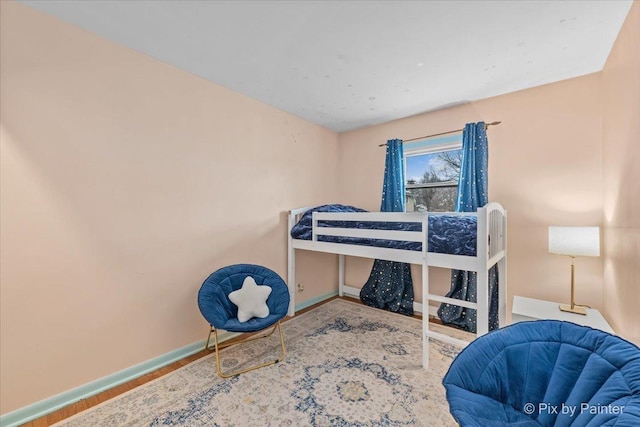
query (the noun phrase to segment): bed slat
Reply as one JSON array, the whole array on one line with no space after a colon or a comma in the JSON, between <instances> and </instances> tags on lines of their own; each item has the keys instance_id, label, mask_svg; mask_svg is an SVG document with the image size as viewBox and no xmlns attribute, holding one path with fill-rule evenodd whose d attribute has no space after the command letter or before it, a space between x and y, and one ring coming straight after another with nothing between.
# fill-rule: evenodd
<instances>
[{"instance_id":1,"label":"bed slat","mask_svg":"<svg viewBox=\"0 0 640 427\"><path fill-rule=\"evenodd\" d=\"M316 235L347 237L389 240L413 242L421 242L422 240L423 233L419 231L380 230L355 229L347 228L320 227L316 228Z\"/></svg>"}]
</instances>

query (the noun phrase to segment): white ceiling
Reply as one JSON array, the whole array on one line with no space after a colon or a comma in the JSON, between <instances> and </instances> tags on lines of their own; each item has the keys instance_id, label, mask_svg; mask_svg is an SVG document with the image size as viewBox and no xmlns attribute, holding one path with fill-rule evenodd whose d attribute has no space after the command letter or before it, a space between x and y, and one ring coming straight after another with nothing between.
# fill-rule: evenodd
<instances>
[{"instance_id":1,"label":"white ceiling","mask_svg":"<svg viewBox=\"0 0 640 427\"><path fill-rule=\"evenodd\" d=\"M345 131L590 73L601 70L631 5L631 0L605 1L302 1L111 0L91 1L67 0L19 0L23 3L211 81L338 132Z\"/></svg>"}]
</instances>

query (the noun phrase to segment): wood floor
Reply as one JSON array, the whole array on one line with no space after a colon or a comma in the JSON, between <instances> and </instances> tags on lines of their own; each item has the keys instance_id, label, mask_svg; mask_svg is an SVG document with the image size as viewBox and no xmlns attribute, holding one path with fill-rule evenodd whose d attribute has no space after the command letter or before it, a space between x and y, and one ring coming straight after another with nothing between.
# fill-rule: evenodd
<instances>
[{"instance_id":1,"label":"wood floor","mask_svg":"<svg viewBox=\"0 0 640 427\"><path fill-rule=\"evenodd\" d=\"M153 380L157 379L213 352L204 349L199 352L152 372L110 389L90 397L69 405L56 411L24 424L23 427L41 427L48 426L63 420L135 388ZM296 316L300 315L307 311L338 297L334 297L297 312ZM284 321L291 319L287 317ZM202 335L206 335L205 330ZM357 300L346 298L353 301Z\"/></svg>"},{"instance_id":2,"label":"wood floor","mask_svg":"<svg viewBox=\"0 0 640 427\"><path fill-rule=\"evenodd\" d=\"M34 420L23 425L25 427L37 427L48 426L99 404L148 382L163 376L177 369L211 353L211 352L203 349L202 351L163 367L157 370L105 391L67 406L40 418Z\"/></svg>"},{"instance_id":3,"label":"wood floor","mask_svg":"<svg viewBox=\"0 0 640 427\"><path fill-rule=\"evenodd\" d=\"M198 359L207 356L213 352L205 349L199 352L157 370L105 391L67 406L49 414L24 424L23 427L42 427L50 425L63 420L133 389L146 383L161 377L190 363ZM296 316L301 314L338 297L333 297L297 312ZM355 302L359 302L359 300L347 297L340 297L344 299ZM287 317L284 321L291 319Z\"/></svg>"}]
</instances>

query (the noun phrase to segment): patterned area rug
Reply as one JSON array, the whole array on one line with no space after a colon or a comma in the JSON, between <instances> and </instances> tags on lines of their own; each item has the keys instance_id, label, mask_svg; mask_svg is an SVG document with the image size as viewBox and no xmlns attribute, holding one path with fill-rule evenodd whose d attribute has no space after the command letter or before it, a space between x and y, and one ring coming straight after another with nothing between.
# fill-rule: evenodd
<instances>
[{"instance_id":1,"label":"patterned area rug","mask_svg":"<svg viewBox=\"0 0 640 427\"><path fill-rule=\"evenodd\" d=\"M217 377L213 353L180 369L61 422L55 425L60 427L87 426L331 426L456 426L449 412L441 380L460 348L431 339L429 371L421 368L421 324L420 320L372 308L340 299L336 299L282 324L287 348L287 356L284 362L225 380ZM277 333L268 338L239 347L222 350L223 371L235 370L248 362L276 357L280 352ZM471 339L473 335L446 327L448 333L464 339ZM443 326L433 325L434 330Z\"/></svg>"}]
</instances>

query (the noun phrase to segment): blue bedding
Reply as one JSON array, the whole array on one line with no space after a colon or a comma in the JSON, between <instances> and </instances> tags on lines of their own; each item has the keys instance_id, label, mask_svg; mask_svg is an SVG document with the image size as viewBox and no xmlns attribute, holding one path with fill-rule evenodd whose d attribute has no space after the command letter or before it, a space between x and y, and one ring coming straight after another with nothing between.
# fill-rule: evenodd
<instances>
[{"instance_id":1,"label":"blue bedding","mask_svg":"<svg viewBox=\"0 0 640 427\"><path fill-rule=\"evenodd\" d=\"M429 231L428 240L429 252L458 255L476 256L477 217L429 213L428 218ZM305 212L301 218L291 231L291 236L295 239L312 240L312 212L367 212L366 210L351 206L336 204L330 204L317 207ZM318 236L319 241L342 243L420 251L422 250L422 243L389 240L327 236ZM421 231L421 223L369 222L341 221L319 221L319 227L326 226L345 228L376 229L392 230Z\"/></svg>"}]
</instances>

